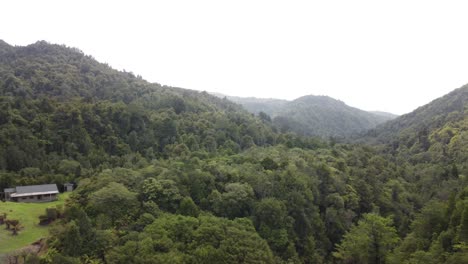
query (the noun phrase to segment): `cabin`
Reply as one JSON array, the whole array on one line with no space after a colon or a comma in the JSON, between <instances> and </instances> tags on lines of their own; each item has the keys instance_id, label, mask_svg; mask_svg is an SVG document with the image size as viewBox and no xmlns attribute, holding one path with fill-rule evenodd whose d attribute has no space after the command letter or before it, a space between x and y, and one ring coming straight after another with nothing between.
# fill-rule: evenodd
<instances>
[{"instance_id":1,"label":"cabin","mask_svg":"<svg viewBox=\"0 0 468 264\"><path fill-rule=\"evenodd\" d=\"M48 202L57 200L57 197L59 193L58 189L56 184L46 184L42 185L18 186L15 188L10 188L4 189L5 197L5 201L28 202Z\"/></svg>"}]
</instances>

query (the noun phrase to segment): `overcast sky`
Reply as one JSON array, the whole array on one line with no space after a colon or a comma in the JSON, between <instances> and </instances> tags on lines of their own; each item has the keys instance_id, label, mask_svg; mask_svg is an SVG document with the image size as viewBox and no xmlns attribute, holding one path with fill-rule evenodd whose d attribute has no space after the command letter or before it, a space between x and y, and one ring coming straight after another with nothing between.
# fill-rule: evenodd
<instances>
[{"instance_id":1,"label":"overcast sky","mask_svg":"<svg viewBox=\"0 0 468 264\"><path fill-rule=\"evenodd\" d=\"M0 38L13 45L25 45L41 40L76 47L119 70L125 69L141 76L149 81L179 87L216 92L232 95L293 99L305 95L327 95L364 110L380 110L401 114L406 113L468 82L468 1L375 1L333 1L275 1L271 0L229 1L216 0L210 1L168 1L94 1L2 0L1 5Z\"/></svg>"}]
</instances>

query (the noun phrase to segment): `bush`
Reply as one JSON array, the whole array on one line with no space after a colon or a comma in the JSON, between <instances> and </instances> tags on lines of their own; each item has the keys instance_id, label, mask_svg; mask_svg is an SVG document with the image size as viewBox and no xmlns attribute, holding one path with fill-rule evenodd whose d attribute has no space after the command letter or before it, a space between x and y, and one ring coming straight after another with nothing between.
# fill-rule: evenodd
<instances>
[{"instance_id":1,"label":"bush","mask_svg":"<svg viewBox=\"0 0 468 264\"><path fill-rule=\"evenodd\" d=\"M61 208L46 208L45 210L45 214L39 216L39 224L42 225L46 225L54 221L60 217L61 216L60 209Z\"/></svg>"},{"instance_id":2,"label":"bush","mask_svg":"<svg viewBox=\"0 0 468 264\"><path fill-rule=\"evenodd\" d=\"M58 217L58 210L55 208L46 208L46 214L50 221L53 221L57 219Z\"/></svg>"}]
</instances>

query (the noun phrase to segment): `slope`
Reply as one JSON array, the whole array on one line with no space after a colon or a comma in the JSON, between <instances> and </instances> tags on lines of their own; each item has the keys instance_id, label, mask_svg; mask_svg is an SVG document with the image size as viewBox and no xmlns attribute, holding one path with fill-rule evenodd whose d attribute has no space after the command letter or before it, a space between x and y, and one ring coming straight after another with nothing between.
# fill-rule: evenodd
<instances>
[{"instance_id":1,"label":"slope","mask_svg":"<svg viewBox=\"0 0 468 264\"><path fill-rule=\"evenodd\" d=\"M421 107L410 113L397 118L377 127L378 128L369 131L362 141L384 144L387 146L387 151L401 153L411 157L412 160L422 159L440 162L466 161L468 146L466 142L468 142L468 84L440 98L434 100L428 104Z\"/></svg>"},{"instance_id":2,"label":"slope","mask_svg":"<svg viewBox=\"0 0 468 264\"><path fill-rule=\"evenodd\" d=\"M239 151L250 146L272 144L277 138L269 125L252 116L234 103L210 95L205 92L169 87L147 82L140 77L128 72L117 71L74 48L40 41L28 46L12 46L0 41L0 117L0 170L31 174L31 181L40 181L37 177L53 172L69 177L90 173L94 170L128 163L132 164L155 158L182 154L189 151L198 151L203 155L223 151ZM11 184L8 179L1 187ZM64 182L63 176L59 182Z\"/></svg>"},{"instance_id":3,"label":"slope","mask_svg":"<svg viewBox=\"0 0 468 264\"><path fill-rule=\"evenodd\" d=\"M312 136L318 136L326 138L331 137L346 137L373 128L378 125L395 117L395 115L380 112L376 113L364 111L347 105L341 101L325 96L315 96L309 95L290 101L275 99L247 98L227 96L228 99L240 104L249 111L256 114L263 112L272 117L274 125L282 132L294 132L301 135Z\"/></svg>"},{"instance_id":4,"label":"slope","mask_svg":"<svg viewBox=\"0 0 468 264\"><path fill-rule=\"evenodd\" d=\"M78 186L66 204L65 218L58 223L48 240L49 251L44 261L51 263L107 262L114 263L374 263L376 258L391 263L466 263L462 261L444 262L447 258L468 256L465 248L468 213L466 206L468 163L455 160L446 162L432 158L446 155L438 143L448 135L459 136L466 130L465 112L451 124L451 107L444 108L462 95L457 95L427 114L428 121L448 115L441 123L430 128L434 144L430 141L427 151L409 152L403 148L398 129L385 146L399 146L395 152L381 152L375 145L325 144L317 140L274 132L266 115L260 114L260 120L231 102L203 93L151 84L130 73L116 71L73 49L41 42L25 47L11 47L0 42L2 52L0 95L0 188L21 183L78 181ZM296 102L300 106L326 102L331 105L329 111L342 107L342 103L325 98L305 98ZM450 136L450 145L463 146L465 139L459 137L458 143ZM466 154L465 147L457 157L462 160Z\"/></svg>"}]
</instances>

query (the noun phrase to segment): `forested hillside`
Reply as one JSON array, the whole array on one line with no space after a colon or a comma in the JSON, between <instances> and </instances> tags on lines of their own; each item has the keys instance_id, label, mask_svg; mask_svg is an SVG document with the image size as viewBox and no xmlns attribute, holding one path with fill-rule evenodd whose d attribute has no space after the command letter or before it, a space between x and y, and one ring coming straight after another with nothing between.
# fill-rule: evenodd
<instances>
[{"instance_id":1,"label":"forested hillside","mask_svg":"<svg viewBox=\"0 0 468 264\"><path fill-rule=\"evenodd\" d=\"M294 132L300 135L309 136L318 136L323 138L336 137L348 137L375 127L379 124L383 123L396 117L395 115L383 112L367 112L347 105L341 101L325 96L317 96L307 95L291 101L275 99L247 98L228 96L226 98L242 105L249 111L256 114L263 112L271 118L274 125L282 132Z\"/></svg>"},{"instance_id":2,"label":"forested hillside","mask_svg":"<svg viewBox=\"0 0 468 264\"><path fill-rule=\"evenodd\" d=\"M421 107L410 113L388 122L368 132L366 137L363 137L362 141L377 143L386 145L386 151L399 154L417 162L423 161L430 162L439 162L448 163L453 162L464 163L468 162L468 126L468 86L465 85L440 98L435 100L429 104Z\"/></svg>"},{"instance_id":3,"label":"forested hillside","mask_svg":"<svg viewBox=\"0 0 468 264\"><path fill-rule=\"evenodd\" d=\"M167 87L149 83L131 73L115 71L74 49L40 42L26 47L13 47L1 44L0 85L0 169L27 173L36 167L34 174L49 173L68 174L74 166L77 176L100 167L124 166L127 162L134 163L141 157L151 160L156 157L166 157L189 151L200 151L203 155L217 151L236 152L254 145L272 145L278 139L270 127L227 100L222 100L202 92Z\"/></svg>"},{"instance_id":4,"label":"forested hillside","mask_svg":"<svg viewBox=\"0 0 468 264\"><path fill-rule=\"evenodd\" d=\"M266 114L252 115L234 103L205 93L152 84L131 73L116 71L75 49L39 42L26 47L13 47L0 42L0 188L28 184L76 182L78 186L53 224L47 242L47 251L25 257L28 263L169 263L468 263L468 171L463 134L467 131L466 98L459 102L458 119L453 120L436 118L451 109L440 99L425 107L438 115L427 114L427 146L412 152L403 150L405 134L399 131L383 144L340 144L278 131ZM456 146L462 147L450 156L447 151ZM409 135L419 134L417 126ZM383 139L375 130L374 138ZM443 136L452 135L448 142ZM450 125L450 132L442 130ZM305 104L311 98L303 98Z\"/></svg>"}]
</instances>

